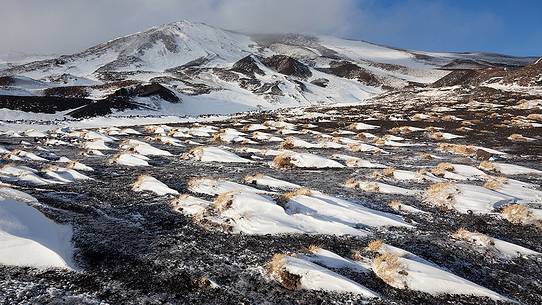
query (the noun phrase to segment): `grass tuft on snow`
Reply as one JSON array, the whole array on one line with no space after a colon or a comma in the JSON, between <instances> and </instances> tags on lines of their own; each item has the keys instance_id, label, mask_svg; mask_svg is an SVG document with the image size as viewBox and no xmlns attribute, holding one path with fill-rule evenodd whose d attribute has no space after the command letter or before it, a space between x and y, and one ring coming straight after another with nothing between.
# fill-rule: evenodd
<instances>
[{"instance_id":1,"label":"grass tuft on snow","mask_svg":"<svg viewBox=\"0 0 542 305\"><path fill-rule=\"evenodd\" d=\"M402 280L404 269L397 255L387 252L386 252L381 255L375 258L372 266L374 271L377 276L390 286L401 289L405 287L404 281Z\"/></svg>"}]
</instances>

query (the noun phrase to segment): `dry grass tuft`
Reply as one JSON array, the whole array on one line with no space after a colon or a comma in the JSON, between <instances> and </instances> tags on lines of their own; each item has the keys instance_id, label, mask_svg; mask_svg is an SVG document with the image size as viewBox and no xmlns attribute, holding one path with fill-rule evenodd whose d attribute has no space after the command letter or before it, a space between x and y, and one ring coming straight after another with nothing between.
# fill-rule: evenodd
<instances>
[{"instance_id":1,"label":"dry grass tuft","mask_svg":"<svg viewBox=\"0 0 542 305\"><path fill-rule=\"evenodd\" d=\"M373 170L370 176L370 177L375 180L380 180L384 178L384 176L382 172L383 171L377 170Z\"/></svg>"},{"instance_id":2,"label":"dry grass tuft","mask_svg":"<svg viewBox=\"0 0 542 305\"><path fill-rule=\"evenodd\" d=\"M349 159L345 161L345 165L348 167L358 167L358 160L356 159Z\"/></svg>"},{"instance_id":3,"label":"dry grass tuft","mask_svg":"<svg viewBox=\"0 0 542 305\"><path fill-rule=\"evenodd\" d=\"M374 145L380 146L384 146L386 144L386 140L383 138L376 138L373 142Z\"/></svg>"},{"instance_id":4,"label":"dry grass tuft","mask_svg":"<svg viewBox=\"0 0 542 305\"><path fill-rule=\"evenodd\" d=\"M492 238L484 234L469 231L464 228L461 228L452 234L452 238L457 239L463 240L480 244L486 247L494 246L494 242Z\"/></svg>"},{"instance_id":5,"label":"dry grass tuft","mask_svg":"<svg viewBox=\"0 0 542 305\"><path fill-rule=\"evenodd\" d=\"M346 127L346 129L354 131L358 130L357 127L358 126L357 123L352 123Z\"/></svg>"},{"instance_id":6,"label":"dry grass tuft","mask_svg":"<svg viewBox=\"0 0 542 305\"><path fill-rule=\"evenodd\" d=\"M189 150L188 152L184 153L180 156L181 159L188 160L192 159L199 160L203 157L204 149L203 147L199 147L199 146Z\"/></svg>"},{"instance_id":7,"label":"dry grass tuft","mask_svg":"<svg viewBox=\"0 0 542 305\"><path fill-rule=\"evenodd\" d=\"M219 144L225 142L222 138L222 137L225 133L225 131L224 130L220 130L220 131L213 134L212 138L212 142L216 144Z\"/></svg>"},{"instance_id":8,"label":"dry grass tuft","mask_svg":"<svg viewBox=\"0 0 542 305\"><path fill-rule=\"evenodd\" d=\"M450 163L442 162L444 163L440 163L435 167L431 169L431 173L436 176L441 177L443 177L448 170L448 172L452 172L455 170L453 165Z\"/></svg>"},{"instance_id":9,"label":"dry grass tuft","mask_svg":"<svg viewBox=\"0 0 542 305\"><path fill-rule=\"evenodd\" d=\"M229 191L229 192L222 193L217 196L213 202L213 208L217 211L221 212L226 210L230 208L233 202L234 196L237 193L233 191Z\"/></svg>"},{"instance_id":10,"label":"dry grass tuft","mask_svg":"<svg viewBox=\"0 0 542 305\"><path fill-rule=\"evenodd\" d=\"M374 271L377 276L390 286L401 289L401 288L405 288L405 283L401 279L401 278L405 272L403 267L398 256L390 253L385 253L375 258L372 265Z\"/></svg>"},{"instance_id":11,"label":"dry grass tuft","mask_svg":"<svg viewBox=\"0 0 542 305\"><path fill-rule=\"evenodd\" d=\"M319 252L321 249L321 247L314 244L311 244L307 249L309 253L314 253L312 254Z\"/></svg>"},{"instance_id":12,"label":"dry grass tuft","mask_svg":"<svg viewBox=\"0 0 542 305\"><path fill-rule=\"evenodd\" d=\"M349 144L348 143L347 148L348 150L354 152L358 152L362 151L362 147L360 145L353 143Z\"/></svg>"},{"instance_id":13,"label":"dry grass tuft","mask_svg":"<svg viewBox=\"0 0 542 305\"><path fill-rule=\"evenodd\" d=\"M378 184L374 182L361 181L357 183L357 188L358 188L363 191L367 192L376 193L380 191L380 188Z\"/></svg>"},{"instance_id":14,"label":"dry grass tuft","mask_svg":"<svg viewBox=\"0 0 542 305\"><path fill-rule=\"evenodd\" d=\"M427 153L419 153L419 157L424 160L433 160L434 158L431 154Z\"/></svg>"},{"instance_id":15,"label":"dry grass tuft","mask_svg":"<svg viewBox=\"0 0 542 305\"><path fill-rule=\"evenodd\" d=\"M433 132L428 135L433 139L437 141L441 141L445 140L444 136L442 132Z\"/></svg>"},{"instance_id":16,"label":"dry grass tuft","mask_svg":"<svg viewBox=\"0 0 542 305\"><path fill-rule=\"evenodd\" d=\"M349 178L345 183L345 187L350 188L356 188L358 186L359 182L354 178Z\"/></svg>"},{"instance_id":17,"label":"dry grass tuft","mask_svg":"<svg viewBox=\"0 0 542 305\"><path fill-rule=\"evenodd\" d=\"M281 153L274 157L274 158L272 162L272 166L275 168L280 169L292 168L293 167L291 155L286 153Z\"/></svg>"},{"instance_id":18,"label":"dry grass tuft","mask_svg":"<svg viewBox=\"0 0 542 305\"><path fill-rule=\"evenodd\" d=\"M266 268L269 273L285 288L290 290L294 290L298 289L301 285L301 276L290 273L285 269L285 262L287 255L283 254L275 254L267 265Z\"/></svg>"},{"instance_id":19,"label":"dry grass tuft","mask_svg":"<svg viewBox=\"0 0 542 305\"><path fill-rule=\"evenodd\" d=\"M281 195L280 194L279 201L280 202L284 202L284 203L289 201L293 198L299 196L312 196L314 192L307 188L302 188L304 187L297 189L294 191L288 192Z\"/></svg>"},{"instance_id":20,"label":"dry grass tuft","mask_svg":"<svg viewBox=\"0 0 542 305\"><path fill-rule=\"evenodd\" d=\"M465 156L475 156L477 151L478 150L474 147L466 145L459 144L441 143L437 147L442 151Z\"/></svg>"},{"instance_id":21,"label":"dry grass tuft","mask_svg":"<svg viewBox=\"0 0 542 305\"><path fill-rule=\"evenodd\" d=\"M196 178L191 178L187 183L189 189L193 189L198 187L203 181L207 180L207 178L199 177L194 177ZM217 182L218 181L214 181L213 184L216 184Z\"/></svg>"},{"instance_id":22,"label":"dry grass tuft","mask_svg":"<svg viewBox=\"0 0 542 305\"><path fill-rule=\"evenodd\" d=\"M198 277L192 280L192 287L200 290L213 288L213 284L212 283L207 276L200 276L202 277Z\"/></svg>"},{"instance_id":23,"label":"dry grass tuft","mask_svg":"<svg viewBox=\"0 0 542 305\"><path fill-rule=\"evenodd\" d=\"M295 148L295 144L294 143L296 139L295 138L290 136L290 137L285 138L285 140L281 143L280 147L283 149L291 149Z\"/></svg>"},{"instance_id":24,"label":"dry grass tuft","mask_svg":"<svg viewBox=\"0 0 542 305\"><path fill-rule=\"evenodd\" d=\"M534 114L529 114L527 117L528 119L537 121L542 122L542 114L532 113Z\"/></svg>"},{"instance_id":25,"label":"dry grass tuft","mask_svg":"<svg viewBox=\"0 0 542 305\"><path fill-rule=\"evenodd\" d=\"M521 204L512 204L503 208L501 212L502 216L510 222L514 224L522 224L529 223L530 218L532 217L532 213L528 206Z\"/></svg>"},{"instance_id":26,"label":"dry grass tuft","mask_svg":"<svg viewBox=\"0 0 542 305\"><path fill-rule=\"evenodd\" d=\"M396 170L396 169L392 167L388 167L384 169L383 170L383 175L386 177L393 177Z\"/></svg>"},{"instance_id":27,"label":"dry grass tuft","mask_svg":"<svg viewBox=\"0 0 542 305\"><path fill-rule=\"evenodd\" d=\"M402 126L398 127L395 127L389 130L388 132L392 134L400 134L404 135L412 133L412 131L409 126Z\"/></svg>"},{"instance_id":28,"label":"dry grass tuft","mask_svg":"<svg viewBox=\"0 0 542 305\"><path fill-rule=\"evenodd\" d=\"M401 204L402 204L400 200L392 200L388 202L388 206L394 210L399 211L401 210Z\"/></svg>"},{"instance_id":29,"label":"dry grass tuft","mask_svg":"<svg viewBox=\"0 0 542 305\"><path fill-rule=\"evenodd\" d=\"M479 168L483 169L487 171L497 172L497 170L493 163L490 161L485 160L480 163Z\"/></svg>"},{"instance_id":30,"label":"dry grass tuft","mask_svg":"<svg viewBox=\"0 0 542 305\"><path fill-rule=\"evenodd\" d=\"M254 184L256 181L257 180L262 178L263 176L264 178L264 174L260 173L257 173L253 175L247 175L243 178L245 182L246 183L250 184Z\"/></svg>"},{"instance_id":31,"label":"dry grass tuft","mask_svg":"<svg viewBox=\"0 0 542 305\"><path fill-rule=\"evenodd\" d=\"M433 184L426 190L425 195L425 201L430 203L438 207L445 209L453 209L455 197L457 190L452 182L445 182L443 183L437 183Z\"/></svg>"},{"instance_id":32,"label":"dry grass tuft","mask_svg":"<svg viewBox=\"0 0 542 305\"><path fill-rule=\"evenodd\" d=\"M365 134L363 133L359 133L354 137L359 140L363 140L367 138Z\"/></svg>"},{"instance_id":33,"label":"dry grass tuft","mask_svg":"<svg viewBox=\"0 0 542 305\"><path fill-rule=\"evenodd\" d=\"M374 240L370 242L367 247L367 250L371 252L377 252L381 249L384 244L382 240Z\"/></svg>"},{"instance_id":34,"label":"dry grass tuft","mask_svg":"<svg viewBox=\"0 0 542 305\"><path fill-rule=\"evenodd\" d=\"M508 179L505 177L497 177L495 178L489 178L489 180L487 180L483 186L484 187L493 190L497 190L501 188L504 184L506 184Z\"/></svg>"},{"instance_id":35,"label":"dry grass tuft","mask_svg":"<svg viewBox=\"0 0 542 305\"><path fill-rule=\"evenodd\" d=\"M77 168L78 162L74 160L70 160L72 161L69 161L65 167L69 169L74 169L76 166Z\"/></svg>"},{"instance_id":36,"label":"dry grass tuft","mask_svg":"<svg viewBox=\"0 0 542 305\"><path fill-rule=\"evenodd\" d=\"M514 142L528 142L529 140L529 139L525 137L520 134L513 134L509 136L508 139Z\"/></svg>"}]
</instances>

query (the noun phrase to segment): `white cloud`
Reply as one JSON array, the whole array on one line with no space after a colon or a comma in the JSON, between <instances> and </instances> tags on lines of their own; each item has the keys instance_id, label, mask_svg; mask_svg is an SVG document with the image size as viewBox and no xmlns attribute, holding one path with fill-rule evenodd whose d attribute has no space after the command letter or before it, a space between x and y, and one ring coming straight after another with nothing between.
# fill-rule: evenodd
<instances>
[{"instance_id":1,"label":"white cloud","mask_svg":"<svg viewBox=\"0 0 542 305\"><path fill-rule=\"evenodd\" d=\"M300 32L334 34L344 34L349 32L356 7L357 0L196 0L1 0L0 17L0 36L2 40L0 47L0 53L13 52L40 53L67 53L76 51L103 41L142 30L155 25L186 19L194 21L199 21L231 29L255 32Z\"/></svg>"}]
</instances>

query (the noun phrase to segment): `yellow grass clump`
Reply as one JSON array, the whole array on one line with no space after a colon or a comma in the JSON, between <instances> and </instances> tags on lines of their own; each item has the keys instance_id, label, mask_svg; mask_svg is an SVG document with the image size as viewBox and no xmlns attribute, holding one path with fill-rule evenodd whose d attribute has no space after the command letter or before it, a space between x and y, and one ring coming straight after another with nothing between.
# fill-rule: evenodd
<instances>
[{"instance_id":1,"label":"yellow grass clump","mask_svg":"<svg viewBox=\"0 0 542 305\"><path fill-rule=\"evenodd\" d=\"M280 169L292 168L293 167L291 155L286 153L281 153L274 157L274 158L272 162L272 166L275 168Z\"/></svg>"},{"instance_id":2,"label":"yellow grass clump","mask_svg":"<svg viewBox=\"0 0 542 305\"><path fill-rule=\"evenodd\" d=\"M444 136L442 132L433 132L428 135L433 139L438 141L442 141L445 140Z\"/></svg>"},{"instance_id":3,"label":"yellow grass clump","mask_svg":"<svg viewBox=\"0 0 542 305\"><path fill-rule=\"evenodd\" d=\"M398 211L401 210L401 201L399 200L392 200L388 202L388 206L394 210Z\"/></svg>"},{"instance_id":4,"label":"yellow grass clump","mask_svg":"<svg viewBox=\"0 0 542 305\"><path fill-rule=\"evenodd\" d=\"M484 234L469 231L464 228L461 228L452 234L452 238L457 239L464 240L468 242L475 243L479 244L485 247L489 247L494 245L494 242L492 238Z\"/></svg>"},{"instance_id":5,"label":"yellow grass clump","mask_svg":"<svg viewBox=\"0 0 542 305\"><path fill-rule=\"evenodd\" d=\"M291 290L295 290L299 288L301 284L300 279L301 281L301 276L288 272L285 267L285 261L288 255L282 254L275 254L267 265L266 268L269 273L285 288Z\"/></svg>"},{"instance_id":6,"label":"yellow grass clump","mask_svg":"<svg viewBox=\"0 0 542 305\"><path fill-rule=\"evenodd\" d=\"M376 138L373 142L374 145L381 146L385 145L386 141L384 138Z\"/></svg>"},{"instance_id":7,"label":"yellow grass clump","mask_svg":"<svg viewBox=\"0 0 542 305\"><path fill-rule=\"evenodd\" d=\"M479 168L483 169L484 170L495 172L497 171L496 166L495 168L494 164L490 161L485 160L480 163Z\"/></svg>"},{"instance_id":8,"label":"yellow grass clump","mask_svg":"<svg viewBox=\"0 0 542 305\"><path fill-rule=\"evenodd\" d=\"M412 133L412 131L409 126L402 126L398 127L395 127L389 130L388 132L392 134L400 134L404 135Z\"/></svg>"},{"instance_id":9,"label":"yellow grass clump","mask_svg":"<svg viewBox=\"0 0 542 305\"><path fill-rule=\"evenodd\" d=\"M449 172L453 172L455 170L453 165L451 163L443 162L441 163L440 163L435 167L431 169L431 173L435 175L440 177L444 176L447 171Z\"/></svg>"},{"instance_id":10,"label":"yellow grass clump","mask_svg":"<svg viewBox=\"0 0 542 305\"><path fill-rule=\"evenodd\" d=\"M382 171L378 170L373 170L371 174L371 178L375 180L379 180L384 178L384 173L383 175Z\"/></svg>"},{"instance_id":11,"label":"yellow grass clump","mask_svg":"<svg viewBox=\"0 0 542 305\"><path fill-rule=\"evenodd\" d=\"M375 258L372 265L374 270L375 274L387 284L391 286L396 288L401 289L405 288L405 284L402 279L405 273L403 264L402 265L398 256L391 253L385 253Z\"/></svg>"},{"instance_id":12,"label":"yellow grass clump","mask_svg":"<svg viewBox=\"0 0 542 305\"><path fill-rule=\"evenodd\" d=\"M363 140L367 138L365 134L363 133L359 133L354 137L359 140Z\"/></svg>"},{"instance_id":13,"label":"yellow grass clump","mask_svg":"<svg viewBox=\"0 0 542 305\"><path fill-rule=\"evenodd\" d=\"M261 179L265 175L261 173L257 173L253 175L246 175L244 178L245 183L252 184L256 182L256 180Z\"/></svg>"},{"instance_id":14,"label":"yellow grass clump","mask_svg":"<svg viewBox=\"0 0 542 305\"><path fill-rule=\"evenodd\" d=\"M430 203L438 207L446 209L453 209L455 198L454 198L457 191L453 183L449 182L445 182L443 183L437 183L433 184L426 190L425 195L425 201Z\"/></svg>"},{"instance_id":15,"label":"yellow grass clump","mask_svg":"<svg viewBox=\"0 0 542 305\"><path fill-rule=\"evenodd\" d=\"M213 134L212 138L212 142L216 144L218 144L224 142L222 138L222 137L224 134L224 133L220 131L218 132Z\"/></svg>"},{"instance_id":16,"label":"yellow grass clump","mask_svg":"<svg viewBox=\"0 0 542 305\"><path fill-rule=\"evenodd\" d=\"M505 219L514 224L524 224L529 222L531 217L532 217L532 213L528 206L521 204L512 204L507 206L502 209L501 214Z\"/></svg>"},{"instance_id":17,"label":"yellow grass clump","mask_svg":"<svg viewBox=\"0 0 542 305\"><path fill-rule=\"evenodd\" d=\"M532 113L534 114L529 114L527 117L528 119L537 121L542 122L542 114Z\"/></svg>"},{"instance_id":18,"label":"yellow grass clump","mask_svg":"<svg viewBox=\"0 0 542 305\"><path fill-rule=\"evenodd\" d=\"M354 178L349 178L345 183L345 187L350 188L356 188L358 186L359 182L359 181Z\"/></svg>"},{"instance_id":19,"label":"yellow grass clump","mask_svg":"<svg viewBox=\"0 0 542 305\"><path fill-rule=\"evenodd\" d=\"M420 153L418 154L421 159L426 160L433 160L434 158L431 154L427 153Z\"/></svg>"},{"instance_id":20,"label":"yellow grass clump","mask_svg":"<svg viewBox=\"0 0 542 305\"><path fill-rule=\"evenodd\" d=\"M465 156L472 156L476 155L477 149L474 147L466 145L459 144L441 143L437 147L442 151Z\"/></svg>"},{"instance_id":21,"label":"yellow grass clump","mask_svg":"<svg viewBox=\"0 0 542 305\"><path fill-rule=\"evenodd\" d=\"M355 131L356 129L357 131L357 123L352 123L346 127L346 129Z\"/></svg>"},{"instance_id":22,"label":"yellow grass clump","mask_svg":"<svg viewBox=\"0 0 542 305\"><path fill-rule=\"evenodd\" d=\"M484 183L483 187L493 190L497 190L501 188L504 184L506 184L508 179L505 177L497 177L495 178L490 178Z\"/></svg>"},{"instance_id":23,"label":"yellow grass clump","mask_svg":"<svg viewBox=\"0 0 542 305\"><path fill-rule=\"evenodd\" d=\"M182 154L180 157L181 159L188 160L193 159L197 160L201 160L201 159L203 155L204 151L203 147L198 147L200 146L193 148L187 152Z\"/></svg>"},{"instance_id":24,"label":"yellow grass clump","mask_svg":"<svg viewBox=\"0 0 542 305\"><path fill-rule=\"evenodd\" d=\"M282 202L287 202L291 200L293 198L299 196L310 196L314 193L310 189L301 187L303 188L299 188L294 191L288 192L281 195L280 194L279 201Z\"/></svg>"},{"instance_id":25,"label":"yellow grass clump","mask_svg":"<svg viewBox=\"0 0 542 305\"><path fill-rule=\"evenodd\" d=\"M374 240L370 242L367 247L367 250L373 252L377 252L381 249L384 244L382 240Z\"/></svg>"},{"instance_id":26,"label":"yellow grass clump","mask_svg":"<svg viewBox=\"0 0 542 305\"><path fill-rule=\"evenodd\" d=\"M384 169L383 170L383 175L387 177L393 177L396 170L396 169L392 167L388 167Z\"/></svg>"},{"instance_id":27,"label":"yellow grass clump","mask_svg":"<svg viewBox=\"0 0 542 305\"><path fill-rule=\"evenodd\" d=\"M320 251L321 249L321 247L317 245L313 244L311 244L307 249L309 253L316 253Z\"/></svg>"},{"instance_id":28,"label":"yellow grass clump","mask_svg":"<svg viewBox=\"0 0 542 305\"><path fill-rule=\"evenodd\" d=\"M509 136L508 139L514 142L528 142L529 140L529 139L525 137L520 134L513 134Z\"/></svg>"},{"instance_id":29,"label":"yellow grass clump","mask_svg":"<svg viewBox=\"0 0 542 305\"><path fill-rule=\"evenodd\" d=\"M285 139L281 144L280 147L283 149L291 149L295 148L295 143L294 145L295 139L295 138L291 136L286 138Z\"/></svg>"},{"instance_id":30,"label":"yellow grass clump","mask_svg":"<svg viewBox=\"0 0 542 305\"><path fill-rule=\"evenodd\" d=\"M229 209L231 206L236 192L232 191L228 191L230 192L225 192L218 195L213 202L213 205L212 205L215 210L220 212Z\"/></svg>"},{"instance_id":31,"label":"yellow grass clump","mask_svg":"<svg viewBox=\"0 0 542 305\"><path fill-rule=\"evenodd\" d=\"M208 289L213 288L213 284L209 279L207 276L201 276L192 280L192 287L193 287L197 289Z\"/></svg>"}]
</instances>

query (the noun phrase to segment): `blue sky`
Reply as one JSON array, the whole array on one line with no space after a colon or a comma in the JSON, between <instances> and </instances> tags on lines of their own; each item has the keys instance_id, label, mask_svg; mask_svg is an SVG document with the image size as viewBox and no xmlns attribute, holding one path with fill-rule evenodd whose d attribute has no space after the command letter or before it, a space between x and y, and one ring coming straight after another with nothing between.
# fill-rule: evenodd
<instances>
[{"instance_id":1,"label":"blue sky","mask_svg":"<svg viewBox=\"0 0 542 305\"><path fill-rule=\"evenodd\" d=\"M419 0L359 0L356 15L358 21L357 28L351 28L347 34L352 37L403 48L440 51L446 50L457 51L490 51L515 55L542 55L542 1L530 0Z\"/></svg>"},{"instance_id":2,"label":"blue sky","mask_svg":"<svg viewBox=\"0 0 542 305\"><path fill-rule=\"evenodd\" d=\"M153 26L185 19L199 21L229 29L251 32L290 32L324 34L369 41L400 48L435 51L482 51L527 56L542 56L542 0L319 0L0 0L0 55L13 52L40 54L60 54L72 53L105 41L146 29Z\"/></svg>"}]
</instances>

